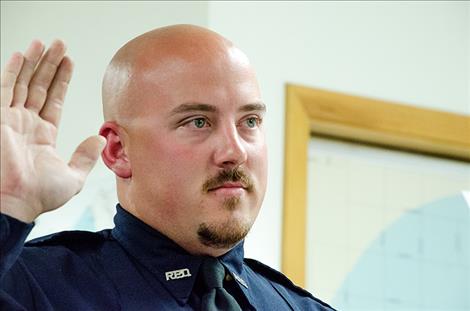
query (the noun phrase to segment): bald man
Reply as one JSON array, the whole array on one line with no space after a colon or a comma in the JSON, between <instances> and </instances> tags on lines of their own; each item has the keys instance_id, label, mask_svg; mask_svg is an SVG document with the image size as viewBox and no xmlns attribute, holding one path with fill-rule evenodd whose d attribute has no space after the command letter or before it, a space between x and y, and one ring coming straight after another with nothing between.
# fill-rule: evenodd
<instances>
[{"instance_id":1,"label":"bald man","mask_svg":"<svg viewBox=\"0 0 470 311\"><path fill-rule=\"evenodd\" d=\"M188 25L177 25L150 31L128 42L114 56L105 73L102 86L104 122L98 134L80 144L69 163L62 162L54 149L61 109L73 67L62 41L55 41L45 53L43 44L35 40L24 54L15 53L8 62L2 76L1 192L0 265L0 306L2 310L313 310L332 310L329 306L293 284L282 274L256 261L244 258L243 241L254 222L264 197L267 177L267 154L263 123L266 107L262 101L255 74L246 55L225 38L204 28ZM119 202L115 219L115 229L98 232L62 232L23 244L35 221L40 214L60 207L79 191L100 153L105 164L115 175Z\"/></svg>"}]
</instances>

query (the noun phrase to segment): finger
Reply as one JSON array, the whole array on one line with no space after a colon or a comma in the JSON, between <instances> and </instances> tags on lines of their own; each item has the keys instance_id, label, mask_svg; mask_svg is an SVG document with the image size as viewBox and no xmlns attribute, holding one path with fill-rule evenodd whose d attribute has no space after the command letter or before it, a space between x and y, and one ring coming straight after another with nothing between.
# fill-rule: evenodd
<instances>
[{"instance_id":1,"label":"finger","mask_svg":"<svg viewBox=\"0 0 470 311\"><path fill-rule=\"evenodd\" d=\"M66 49L65 45L61 40L56 40L51 45L47 52L43 56L32 78L28 88L28 95L25 106L27 108L34 111L39 112L44 104L47 97L48 90L56 74L59 65L64 57Z\"/></svg>"},{"instance_id":2,"label":"finger","mask_svg":"<svg viewBox=\"0 0 470 311\"><path fill-rule=\"evenodd\" d=\"M2 107L7 107L11 106L13 97L14 87L15 89L15 84L24 62L24 58L22 54L18 52L15 52L8 61L2 73L0 80L0 91L1 95L0 102Z\"/></svg>"},{"instance_id":3,"label":"finger","mask_svg":"<svg viewBox=\"0 0 470 311\"><path fill-rule=\"evenodd\" d=\"M73 64L69 57L64 57L58 69L54 79L48 93L46 101L39 115L45 120L51 123L57 128L60 120L62 108L69 83L72 76L73 68Z\"/></svg>"},{"instance_id":4,"label":"finger","mask_svg":"<svg viewBox=\"0 0 470 311\"><path fill-rule=\"evenodd\" d=\"M34 40L30 45L24 54L24 61L14 89L12 106L24 106L27 98L28 92L28 86L32 77L37 64L40 58L44 51L44 45L39 40Z\"/></svg>"},{"instance_id":5,"label":"finger","mask_svg":"<svg viewBox=\"0 0 470 311\"><path fill-rule=\"evenodd\" d=\"M69 163L69 167L71 167L80 177L83 182L95 164L101 153L106 143L106 139L103 137L98 135L96 136L92 136L88 138L79 145L73 154Z\"/></svg>"}]
</instances>

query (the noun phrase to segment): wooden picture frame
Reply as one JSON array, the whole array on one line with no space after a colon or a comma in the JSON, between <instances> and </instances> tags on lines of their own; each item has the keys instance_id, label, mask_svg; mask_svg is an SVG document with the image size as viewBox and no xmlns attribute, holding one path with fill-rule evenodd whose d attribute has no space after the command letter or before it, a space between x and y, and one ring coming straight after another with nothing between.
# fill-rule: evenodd
<instances>
[{"instance_id":1,"label":"wooden picture frame","mask_svg":"<svg viewBox=\"0 0 470 311\"><path fill-rule=\"evenodd\" d=\"M285 150L283 216L281 269L295 284L305 287L307 187L308 146L311 134L326 136L409 151L428 154L470 162L470 116L415 107L402 104L349 95L318 89L288 84L286 88Z\"/></svg>"}]
</instances>

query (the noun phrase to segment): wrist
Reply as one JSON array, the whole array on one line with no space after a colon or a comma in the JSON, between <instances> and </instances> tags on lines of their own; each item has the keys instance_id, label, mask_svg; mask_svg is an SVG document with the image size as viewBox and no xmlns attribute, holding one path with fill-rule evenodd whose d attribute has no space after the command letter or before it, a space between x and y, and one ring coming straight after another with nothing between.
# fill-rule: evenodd
<instances>
[{"instance_id":1,"label":"wrist","mask_svg":"<svg viewBox=\"0 0 470 311\"><path fill-rule=\"evenodd\" d=\"M38 217L40 213L37 213L32 207L32 205L28 204L17 198L11 197L2 194L0 201L0 211L4 214L21 221L27 223L31 223Z\"/></svg>"}]
</instances>

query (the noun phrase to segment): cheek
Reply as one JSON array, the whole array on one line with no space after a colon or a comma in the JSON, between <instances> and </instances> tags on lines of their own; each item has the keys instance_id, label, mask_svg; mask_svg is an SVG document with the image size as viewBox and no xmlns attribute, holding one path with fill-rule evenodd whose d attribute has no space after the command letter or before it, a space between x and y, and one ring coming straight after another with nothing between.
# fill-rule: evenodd
<instances>
[{"instance_id":1,"label":"cheek","mask_svg":"<svg viewBox=\"0 0 470 311\"><path fill-rule=\"evenodd\" d=\"M157 158L159 161L160 172L157 173L158 177L154 177L157 181L160 191L153 191L156 195L155 200L161 200L163 206L172 207L165 210L166 216L174 220L187 217L188 213L194 216L194 207L201 205L202 186L207 177L205 169L204 155L191 148L171 143L161 150Z\"/></svg>"},{"instance_id":2,"label":"cheek","mask_svg":"<svg viewBox=\"0 0 470 311\"><path fill-rule=\"evenodd\" d=\"M188 208L200 204L198 197L201 195L202 186L207 177L204 170L205 164L200 150L196 150L180 144L176 144L174 139L156 139L151 137L147 137L135 143L137 148L133 150L132 166L133 174L132 179L139 199L153 206L159 206L158 212L159 216L165 219L178 219L188 213Z\"/></svg>"},{"instance_id":3,"label":"cheek","mask_svg":"<svg viewBox=\"0 0 470 311\"><path fill-rule=\"evenodd\" d=\"M160 190L172 189L175 193L176 186L180 190L183 185L192 183L195 184L195 180L198 176L198 169L204 166L204 157L199 149L190 147L186 145L178 144L170 137L159 137L155 138L147 137L142 140L140 144L136 144L140 149L134 158L137 163L133 166L133 170L140 175L145 177L147 183L156 184L167 188Z\"/></svg>"}]
</instances>

